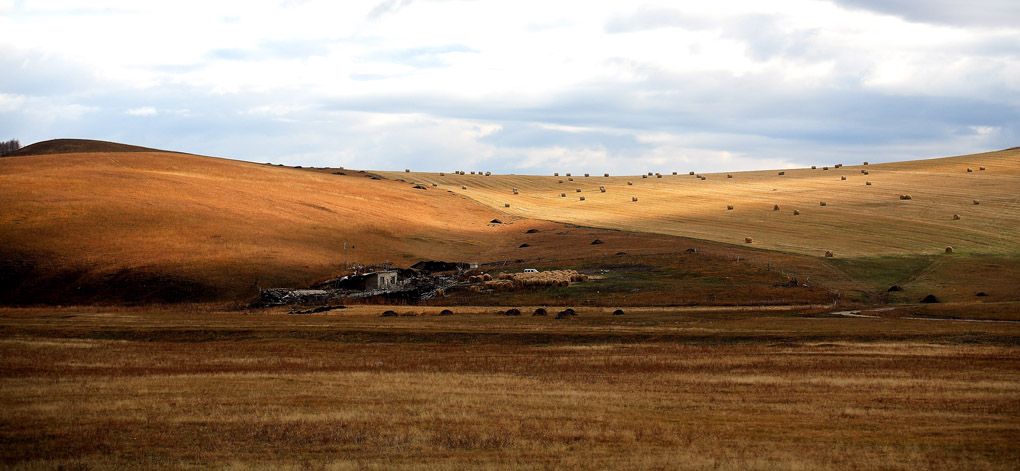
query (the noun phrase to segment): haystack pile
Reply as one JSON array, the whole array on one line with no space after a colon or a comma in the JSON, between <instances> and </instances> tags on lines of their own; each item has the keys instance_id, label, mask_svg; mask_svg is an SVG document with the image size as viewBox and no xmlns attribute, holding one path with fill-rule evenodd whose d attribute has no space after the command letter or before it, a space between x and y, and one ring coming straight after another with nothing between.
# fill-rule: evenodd
<instances>
[{"instance_id":1,"label":"haystack pile","mask_svg":"<svg viewBox=\"0 0 1020 471\"><path fill-rule=\"evenodd\" d=\"M544 287L567 286L575 282L584 282L589 280L588 275L581 274L573 270L555 270L535 273L503 273L499 275L497 280L484 283L487 288L492 285L494 289L502 289L526 287Z\"/></svg>"}]
</instances>

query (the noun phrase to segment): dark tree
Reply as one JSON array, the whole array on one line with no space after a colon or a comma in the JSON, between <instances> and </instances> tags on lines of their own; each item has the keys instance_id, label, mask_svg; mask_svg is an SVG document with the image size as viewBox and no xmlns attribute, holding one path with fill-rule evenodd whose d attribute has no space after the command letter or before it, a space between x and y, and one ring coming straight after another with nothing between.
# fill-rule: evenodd
<instances>
[{"instance_id":1,"label":"dark tree","mask_svg":"<svg viewBox=\"0 0 1020 471\"><path fill-rule=\"evenodd\" d=\"M0 142L0 157L6 156L20 149L21 147L20 143L17 139L13 139L5 142Z\"/></svg>"}]
</instances>

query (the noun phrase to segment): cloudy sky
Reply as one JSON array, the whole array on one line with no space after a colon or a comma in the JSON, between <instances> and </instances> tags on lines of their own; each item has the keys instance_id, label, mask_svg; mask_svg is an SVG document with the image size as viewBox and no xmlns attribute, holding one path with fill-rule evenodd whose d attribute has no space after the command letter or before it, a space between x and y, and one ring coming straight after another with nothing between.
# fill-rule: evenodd
<instances>
[{"instance_id":1,"label":"cloudy sky","mask_svg":"<svg viewBox=\"0 0 1020 471\"><path fill-rule=\"evenodd\" d=\"M526 173L558 171L632 173L675 170L718 171L928 158L1020 146L1020 3L1015 0L742 0L626 2L524 0L164 1L0 0L0 139L18 138L24 144L60 137L90 138L260 162L383 169L468 170Z\"/></svg>"}]
</instances>

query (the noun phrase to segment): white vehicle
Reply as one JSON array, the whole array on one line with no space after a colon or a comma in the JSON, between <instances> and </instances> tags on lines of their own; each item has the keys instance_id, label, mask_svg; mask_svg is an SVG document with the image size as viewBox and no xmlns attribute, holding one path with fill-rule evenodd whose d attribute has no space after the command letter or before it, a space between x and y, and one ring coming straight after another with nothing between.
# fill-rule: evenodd
<instances>
[{"instance_id":1,"label":"white vehicle","mask_svg":"<svg viewBox=\"0 0 1020 471\"><path fill-rule=\"evenodd\" d=\"M538 273L538 270L529 268L525 269L524 268L524 273Z\"/></svg>"}]
</instances>

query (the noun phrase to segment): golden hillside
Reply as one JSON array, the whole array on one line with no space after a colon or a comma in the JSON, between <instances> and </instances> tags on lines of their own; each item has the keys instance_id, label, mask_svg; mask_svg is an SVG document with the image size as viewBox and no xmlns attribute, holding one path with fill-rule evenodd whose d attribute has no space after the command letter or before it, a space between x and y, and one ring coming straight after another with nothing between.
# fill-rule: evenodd
<instances>
[{"instance_id":1,"label":"golden hillside","mask_svg":"<svg viewBox=\"0 0 1020 471\"><path fill-rule=\"evenodd\" d=\"M764 171L704 174L704 181L683 171L676 175L664 171L662 177L582 175L531 176L382 172L392 178L402 175L418 181L438 183L440 187L468 196L491 207L525 217L601 227L681 236L741 245L749 237L755 247L815 256L831 251L838 257L941 253L948 245L962 253L1013 254L1020 252L1020 147L1008 150L957 157L894 163L807 169ZM901 195L909 195L911 200L900 200Z\"/></svg>"}]
</instances>

